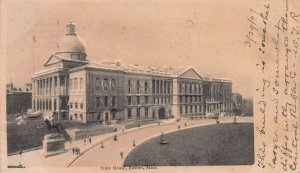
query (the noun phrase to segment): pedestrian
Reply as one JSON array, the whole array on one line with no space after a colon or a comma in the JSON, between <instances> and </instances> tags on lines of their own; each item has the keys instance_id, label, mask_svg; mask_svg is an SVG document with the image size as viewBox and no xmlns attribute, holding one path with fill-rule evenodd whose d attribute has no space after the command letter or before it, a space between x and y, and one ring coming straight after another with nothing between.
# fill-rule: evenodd
<instances>
[{"instance_id":1,"label":"pedestrian","mask_svg":"<svg viewBox=\"0 0 300 173\"><path fill-rule=\"evenodd\" d=\"M114 141L115 141L119 140L117 139L117 135L114 135L114 139L113 137Z\"/></svg>"},{"instance_id":2,"label":"pedestrian","mask_svg":"<svg viewBox=\"0 0 300 173\"><path fill-rule=\"evenodd\" d=\"M135 147L135 140L133 140L133 147Z\"/></svg>"},{"instance_id":3,"label":"pedestrian","mask_svg":"<svg viewBox=\"0 0 300 173\"><path fill-rule=\"evenodd\" d=\"M19 154L20 156L20 158L23 152L21 148L20 149Z\"/></svg>"},{"instance_id":4,"label":"pedestrian","mask_svg":"<svg viewBox=\"0 0 300 173\"><path fill-rule=\"evenodd\" d=\"M77 155L80 155L80 148L78 146L77 151Z\"/></svg>"},{"instance_id":5,"label":"pedestrian","mask_svg":"<svg viewBox=\"0 0 300 173\"><path fill-rule=\"evenodd\" d=\"M91 140L91 136L87 137L89 138L89 143L93 142Z\"/></svg>"},{"instance_id":6,"label":"pedestrian","mask_svg":"<svg viewBox=\"0 0 300 173\"><path fill-rule=\"evenodd\" d=\"M120 152L121 159L123 159L123 151Z\"/></svg>"},{"instance_id":7,"label":"pedestrian","mask_svg":"<svg viewBox=\"0 0 300 173\"><path fill-rule=\"evenodd\" d=\"M19 153L20 157L19 160L20 158L19 162L19 166L23 166L21 164L21 158L23 151L21 148L20 149Z\"/></svg>"}]
</instances>

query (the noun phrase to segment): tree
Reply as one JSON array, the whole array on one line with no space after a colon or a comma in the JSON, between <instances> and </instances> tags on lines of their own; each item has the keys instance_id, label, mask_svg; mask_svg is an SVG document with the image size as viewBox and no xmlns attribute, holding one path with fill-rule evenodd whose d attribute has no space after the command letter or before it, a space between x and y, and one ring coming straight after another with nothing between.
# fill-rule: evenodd
<instances>
[{"instance_id":1,"label":"tree","mask_svg":"<svg viewBox=\"0 0 300 173\"><path fill-rule=\"evenodd\" d=\"M245 99L243 102L243 112L242 110L243 114L244 114L248 116L253 116L253 100L251 99Z\"/></svg>"}]
</instances>

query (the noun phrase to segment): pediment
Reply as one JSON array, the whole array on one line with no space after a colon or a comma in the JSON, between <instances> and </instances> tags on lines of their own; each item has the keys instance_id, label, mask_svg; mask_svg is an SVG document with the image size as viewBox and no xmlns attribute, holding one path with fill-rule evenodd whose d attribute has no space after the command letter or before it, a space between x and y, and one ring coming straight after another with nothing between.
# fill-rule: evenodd
<instances>
[{"instance_id":1,"label":"pediment","mask_svg":"<svg viewBox=\"0 0 300 173\"><path fill-rule=\"evenodd\" d=\"M198 72L193 68L190 68L180 74L178 77L182 78L197 79L202 79L202 78Z\"/></svg>"},{"instance_id":2,"label":"pediment","mask_svg":"<svg viewBox=\"0 0 300 173\"><path fill-rule=\"evenodd\" d=\"M61 59L54 55L51 55L48 59L44 65L44 66L48 66L51 65L56 64L62 61Z\"/></svg>"}]
</instances>

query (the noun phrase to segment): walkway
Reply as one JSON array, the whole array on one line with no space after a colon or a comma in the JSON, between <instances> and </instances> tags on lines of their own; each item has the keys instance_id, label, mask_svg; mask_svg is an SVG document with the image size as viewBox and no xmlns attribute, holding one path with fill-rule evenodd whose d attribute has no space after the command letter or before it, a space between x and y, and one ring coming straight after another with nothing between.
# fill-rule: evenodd
<instances>
[{"instance_id":1,"label":"walkway","mask_svg":"<svg viewBox=\"0 0 300 173\"><path fill-rule=\"evenodd\" d=\"M115 133L111 133L98 136L92 137L92 141L91 145L88 141L84 144L83 140L75 141L71 143L66 143L66 147L68 151L66 153L46 158L44 158L43 154L43 150L39 150L23 153L22 156L16 155L8 157L8 161L9 165L16 165L20 162L27 167L54 167L82 166L86 167L115 166L122 166L124 160L126 156L133 148L133 140L135 140L135 144L138 145L144 141L151 138L160 135L162 131L165 133L174 131L178 130L178 125L180 125L181 129L194 127L203 125L214 124L216 120L208 119L203 119L199 120L183 120L179 122L174 122L174 120L169 120L162 122L158 127L158 124L151 124L143 126L140 128L135 128L127 130L124 133L121 131ZM73 155L70 149L70 148L74 147L78 147L81 149L82 155L77 156ZM252 117L239 117L237 122L252 122ZM234 117L229 117L225 118L220 118L221 123L224 122L232 122ZM118 140L114 142L113 137L114 135L118 135ZM120 156L120 151L123 151L124 155L122 160ZM104 147L105 148L101 148L101 141L103 141ZM187 123L187 127L183 127L185 122Z\"/></svg>"},{"instance_id":2,"label":"walkway","mask_svg":"<svg viewBox=\"0 0 300 173\"><path fill-rule=\"evenodd\" d=\"M105 167L109 167L114 166L121 167L126 156L133 148L133 140L135 140L136 146L149 139L153 137L157 136L161 134L161 132L167 133L179 130L178 129L178 125L183 129L206 125L215 124L215 120L209 119L203 119L201 120L186 120L175 123L152 127L149 127L138 130L133 133L127 133L123 135L119 136L117 141L110 140L104 143L104 148L101 148L100 145L93 148L88 151L81 156L73 162L70 166L75 166L100 167L98 166ZM246 117L242 117L244 118L239 117L237 122L252 122L252 118ZM220 119L221 123L228 122L233 122L233 117L228 117ZM124 155L123 159L121 158L120 153L122 151ZM185 122L187 123L187 127L184 126Z\"/></svg>"}]
</instances>

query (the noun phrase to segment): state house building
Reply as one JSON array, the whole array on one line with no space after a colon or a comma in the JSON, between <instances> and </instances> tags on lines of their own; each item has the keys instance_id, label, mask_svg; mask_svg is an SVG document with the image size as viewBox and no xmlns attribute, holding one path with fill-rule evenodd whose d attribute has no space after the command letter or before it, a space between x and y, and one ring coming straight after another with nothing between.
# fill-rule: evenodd
<instances>
[{"instance_id":1,"label":"state house building","mask_svg":"<svg viewBox=\"0 0 300 173\"><path fill-rule=\"evenodd\" d=\"M231 100L232 90L232 83L230 80L218 79L201 75L192 67L169 67L165 66L160 68L148 67L126 64L119 61L110 60L98 62L88 57L83 43L77 35L75 31L75 25L72 21L67 24L67 32L59 43L59 50L53 53L47 60L44 65L45 70L35 73L32 77L33 90L32 101L32 106L34 110L40 110L46 115L59 113L60 118L86 123L93 122L102 122L107 125L116 121L124 121L150 119L160 119L183 116L205 116L207 112L218 112L225 115L232 112L232 104Z\"/></svg>"}]
</instances>

